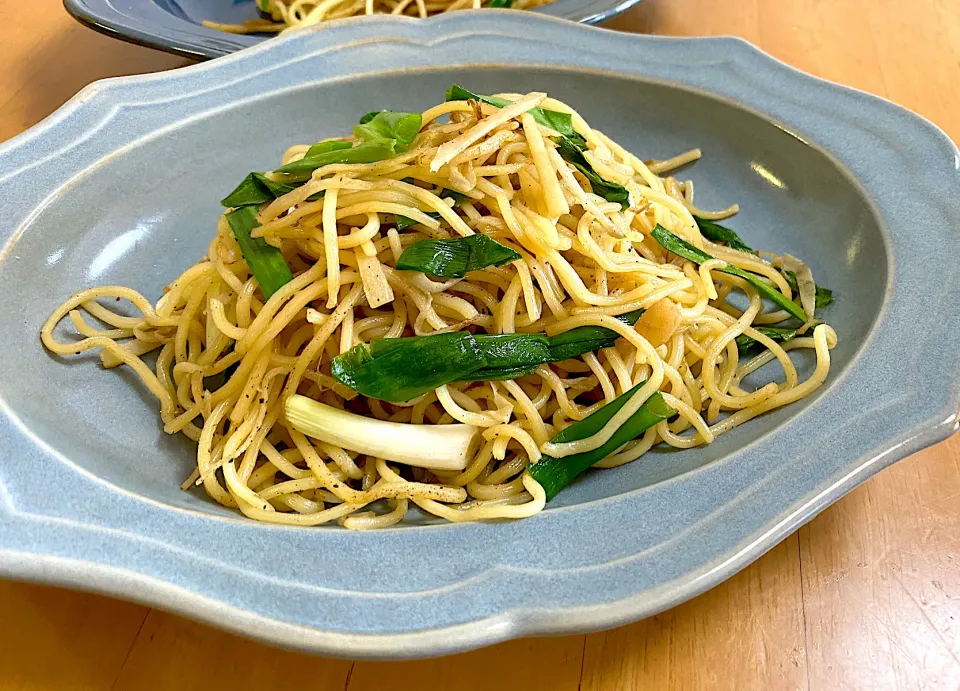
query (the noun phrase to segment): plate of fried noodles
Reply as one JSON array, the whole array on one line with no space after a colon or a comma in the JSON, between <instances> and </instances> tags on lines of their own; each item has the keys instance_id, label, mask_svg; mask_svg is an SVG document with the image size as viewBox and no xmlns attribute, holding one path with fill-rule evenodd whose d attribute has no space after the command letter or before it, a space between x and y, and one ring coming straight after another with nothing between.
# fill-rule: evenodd
<instances>
[{"instance_id":1,"label":"plate of fried noodles","mask_svg":"<svg viewBox=\"0 0 960 691\"><path fill-rule=\"evenodd\" d=\"M194 58L214 58L254 45L278 34L297 29L320 26L342 19L361 20L379 15L427 18L459 11L484 10L530 11L582 23L595 24L613 18L640 0L129 0L121 5L107 0L65 0L65 7L77 20L94 29L122 39Z\"/></svg>"},{"instance_id":2,"label":"plate of fried noodles","mask_svg":"<svg viewBox=\"0 0 960 691\"><path fill-rule=\"evenodd\" d=\"M635 38L519 12L374 19L288 34L238 55L171 73L95 84L50 119L0 148L6 210L0 283L14 299L2 313L0 504L0 572L139 600L274 643L328 654L403 657L436 655L523 635L584 631L635 620L691 597L734 573L870 475L956 429L960 361L950 341L960 323L957 270L956 149L937 128L895 105L802 75L737 40Z\"/></svg>"}]
</instances>

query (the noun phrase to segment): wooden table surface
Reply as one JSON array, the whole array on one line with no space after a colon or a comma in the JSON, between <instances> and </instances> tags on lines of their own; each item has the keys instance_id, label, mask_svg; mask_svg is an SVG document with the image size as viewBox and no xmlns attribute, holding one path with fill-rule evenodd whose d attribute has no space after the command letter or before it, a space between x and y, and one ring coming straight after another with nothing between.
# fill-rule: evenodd
<instances>
[{"instance_id":1,"label":"wooden table surface","mask_svg":"<svg viewBox=\"0 0 960 691\"><path fill-rule=\"evenodd\" d=\"M956 437L881 472L726 583L679 607L630 626L593 635L521 640L441 660L399 663L352 662L311 657L269 648L159 611L98 596L0 580L0 691L265 690L293 686L314 690L468 691L478 689L617 691L675 689L817 689L960 689L960 438ZM960 142L960 0L646 0L609 26L622 30L674 35L732 34L746 38L782 60L811 73L881 95L921 113ZM103 77L176 68L188 61L104 37L74 23L56 0L0 0L0 140L8 139L42 119L89 82Z\"/></svg>"}]
</instances>

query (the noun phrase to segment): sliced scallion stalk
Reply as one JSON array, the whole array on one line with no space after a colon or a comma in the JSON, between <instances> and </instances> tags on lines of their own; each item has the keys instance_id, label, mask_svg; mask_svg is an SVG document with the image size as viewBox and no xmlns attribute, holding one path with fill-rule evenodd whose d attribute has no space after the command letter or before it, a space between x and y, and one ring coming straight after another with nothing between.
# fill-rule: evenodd
<instances>
[{"instance_id":1,"label":"sliced scallion stalk","mask_svg":"<svg viewBox=\"0 0 960 691\"><path fill-rule=\"evenodd\" d=\"M308 436L358 453L419 467L452 471L465 469L475 449L480 428L460 423L443 425L394 423L359 415L323 404L306 397L296 394L287 398L285 404L285 416L295 429Z\"/></svg>"}]
</instances>

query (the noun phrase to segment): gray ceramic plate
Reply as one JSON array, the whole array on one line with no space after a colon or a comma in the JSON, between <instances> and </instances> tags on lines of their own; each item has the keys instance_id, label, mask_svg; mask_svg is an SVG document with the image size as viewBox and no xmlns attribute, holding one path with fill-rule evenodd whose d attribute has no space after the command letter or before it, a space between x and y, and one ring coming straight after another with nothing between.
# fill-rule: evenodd
<instances>
[{"instance_id":1,"label":"gray ceramic plate","mask_svg":"<svg viewBox=\"0 0 960 691\"><path fill-rule=\"evenodd\" d=\"M98 31L132 42L190 57L202 59L219 57L270 39L269 35L234 35L201 26L204 20L238 24L260 17L253 0L123 0L64 0L65 7L77 20ZM583 23L593 24L608 20L639 2L639 0L555 0L535 12Z\"/></svg>"},{"instance_id":2,"label":"gray ceramic plate","mask_svg":"<svg viewBox=\"0 0 960 691\"><path fill-rule=\"evenodd\" d=\"M511 14L457 14L427 21L383 19L339 24L273 41L223 59L173 72L94 83L42 124L0 147L1 289L6 298L0 324L0 574L82 588L148 603L282 645L343 656L425 656L461 650L523 635L584 631L633 621L690 598L731 575L873 473L954 431L960 402L960 311L959 152L936 127L893 104L801 74L737 39L668 39L623 35L520 12ZM532 520L468 525L422 524L363 534L332 527L297 529L256 524L177 488L194 463L191 444L161 433L156 402L123 370L100 371L93 356L63 361L45 354L36 335L44 318L76 288L105 283L131 285L150 297L203 254L220 210L217 200L250 170L269 167L292 142L309 142L346 131L361 113L384 107L415 110L437 102L453 80L481 92L543 89L579 107L590 122L644 157L660 157L699 145L706 158L688 170L704 206L743 205L735 227L754 245L804 257L838 298L826 314L840 335L828 383L814 396L736 429L705 449L657 452L623 468L589 474Z\"/></svg>"}]
</instances>

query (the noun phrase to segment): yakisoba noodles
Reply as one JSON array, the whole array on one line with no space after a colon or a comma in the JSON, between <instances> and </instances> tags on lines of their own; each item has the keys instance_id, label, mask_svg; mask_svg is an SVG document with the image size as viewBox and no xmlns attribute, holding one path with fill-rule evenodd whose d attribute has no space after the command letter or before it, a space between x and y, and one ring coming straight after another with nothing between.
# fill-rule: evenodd
<instances>
[{"instance_id":1,"label":"yakisoba noodles","mask_svg":"<svg viewBox=\"0 0 960 691\"><path fill-rule=\"evenodd\" d=\"M232 33L244 34L255 33L276 33L290 29L316 25L326 21L350 17L378 14L398 15L425 18L433 15L457 10L489 8L508 8L528 10L547 4L553 0L256 0L257 7L263 16L259 19L248 20L241 25L204 21L204 26Z\"/></svg>"},{"instance_id":2,"label":"yakisoba noodles","mask_svg":"<svg viewBox=\"0 0 960 691\"><path fill-rule=\"evenodd\" d=\"M81 290L55 311L41 329L42 342L52 353L74 354L98 347L104 368L128 365L159 400L164 431L197 441L197 468L183 486L202 485L211 498L256 520L304 526L336 521L353 530L396 525L413 506L450 521L529 517L588 466L607 468L635 461L659 442L684 450L707 442L762 413L806 397L825 381L837 334L814 314L831 299L799 259L753 252L734 231L711 222L736 213L737 206L713 214L694 207L693 185L664 175L700 157L700 151L646 163L589 125L572 108L541 93L480 96L452 86L447 101L420 113L368 113L351 137L289 148L278 171L251 175L231 194L205 257L173 281L155 305L131 288L110 286ZM775 359L783 375L755 391L742 384L746 376ZM787 351L814 351L814 372L802 381ZM68 317L80 340L59 340L53 330ZM137 317L117 310L131 302Z\"/></svg>"}]
</instances>

